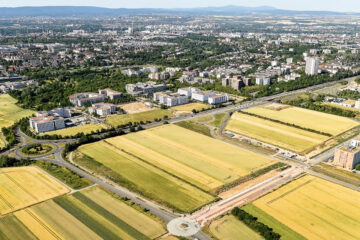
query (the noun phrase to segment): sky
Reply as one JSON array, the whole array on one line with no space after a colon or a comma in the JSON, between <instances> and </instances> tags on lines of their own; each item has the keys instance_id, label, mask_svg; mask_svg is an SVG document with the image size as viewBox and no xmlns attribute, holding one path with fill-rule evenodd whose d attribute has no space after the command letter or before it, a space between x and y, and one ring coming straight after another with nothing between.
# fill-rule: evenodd
<instances>
[{"instance_id":1,"label":"sky","mask_svg":"<svg viewBox=\"0 0 360 240\"><path fill-rule=\"evenodd\" d=\"M36 6L95 6L113 8L181 8L196 7L219 6L233 5L244 6L272 6L280 9L293 10L314 10L331 11L354 12L360 12L360 0L49 0L0 0L0 7Z\"/></svg>"}]
</instances>

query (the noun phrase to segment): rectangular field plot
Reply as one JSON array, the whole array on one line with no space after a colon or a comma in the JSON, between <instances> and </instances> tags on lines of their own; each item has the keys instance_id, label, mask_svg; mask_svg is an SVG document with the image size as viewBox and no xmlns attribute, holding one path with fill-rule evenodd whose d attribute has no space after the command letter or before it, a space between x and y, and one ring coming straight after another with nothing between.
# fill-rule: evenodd
<instances>
[{"instance_id":1,"label":"rectangular field plot","mask_svg":"<svg viewBox=\"0 0 360 240\"><path fill-rule=\"evenodd\" d=\"M322 179L307 175L269 194L253 203L254 206L306 238L315 240L326 239L331 240L344 239L353 240L360 239L360 220L360 207L359 202L360 196L360 192L350 189L344 187ZM261 216L259 218L261 222Z\"/></svg>"},{"instance_id":2,"label":"rectangular field plot","mask_svg":"<svg viewBox=\"0 0 360 240\"><path fill-rule=\"evenodd\" d=\"M115 127L128 124L129 122L133 123L138 122L145 122L150 121L152 122L156 120L154 119L162 119L166 116L170 117L172 116L172 112L168 110L160 109L157 109L153 110L131 114L127 114L113 115L106 118L107 123Z\"/></svg>"},{"instance_id":3,"label":"rectangular field plot","mask_svg":"<svg viewBox=\"0 0 360 240\"><path fill-rule=\"evenodd\" d=\"M56 181L45 173L34 167L22 167L18 168L5 168L0 170L0 214L2 215L25 207L37 203L69 192L68 188Z\"/></svg>"},{"instance_id":4,"label":"rectangular field plot","mask_svg":"<svg viewBox=\"0 0 360 240\"><path fill-rule=\"evenodd\" d=\"M89 134L92 132L100 131L100 130L109 128L107 125L103 124L85 124L87 125L82 125L63 129L49 132L40 134L40 136L47 135L59 135L63 137L70 136L74 136L79 133Z\"/></svg>"},{"instance_id":5,"label":"rectangular field plot","mask_svg":"<svg viewBox=\"0 0 360 240\"><path fill-rule=\"evenodd\" d=\"M80 148L80 152L113 170L132 183L148 195L159 198L163 201L168 201L180 208L189 210L200 206L214 198L190 185L194 185L206 191L216 188L246 175L275 163L275 160L253 153L175 125L165 125L144 131L113 138L94 144L86 145Z\"/></svg>"},{"instance_id":6,"label":"rectangular field plot","mask_svg":"<svg viewBox=\"0 0 360 240\"><path fill-rule=\"evenodd\" d=\"M195 109L197 111L201 111L203 109L210 109L211 107L212 106L202 103L192 103L183 105L176 106L171 108L171 110L175 111L186 112L190 112Z\"/></svg>"},{"instance_id":7,"label":"rectangular field plot","mask_svg":"<svg viewBox=\"0 0 360 240\"><path fill-rule=\"evenodd\" d=\"M210 232L218 239L225 240L244 240L242 239L251 240L260 240L265 239L248 227L242 222L235 217L231 215L228 215L219 219L218 219L212 223L211 224L209 228L210 228Z\"/></svg>"},{"instance_id":8,"label":"rectangular field plot","mask_svg":"<svg viewBox=\"0 0 360 240\"><path fill-rule=\"evenodd\" d=\"M226 127L226 130L245 136L256 139L260 141L268 143L290 150L300 153L320 144L330 138L329 137L319 134L278 123L252 116L236 112L238 113L233 114L231 118Z\"/></svg>"},{"instance_id":9,"label":"rectangular field plot","mask_svg":"<svg viewBox=\"0 0 360 240\"><path fill-rule=\"evenodd\" d=\"M0 223L1 237L12 239L21 239L20 236L27 236L27 239L115 239L143 240L154 239L166 233L166 231L160 222L156 221L152 218L120 201L99 188L94 187L77 193L45 202L0 218ZM16 227L19 231L14 231Z\"/></svg>"},{"instance_id":10,"label":"rectangular field plot","mask_svg":"<svg viewBox=\"0 0 360 240\"><path fill-rule=\"evenodd\" d=\"M307 128L334 135L334 136L346 131L358 125L356 121L343 117L310 110L301 108L278 104L268 104L258 107L256 107L245 110L244 111L265 117L296 125L305 128Z\"/></svg>"}]
</instances>

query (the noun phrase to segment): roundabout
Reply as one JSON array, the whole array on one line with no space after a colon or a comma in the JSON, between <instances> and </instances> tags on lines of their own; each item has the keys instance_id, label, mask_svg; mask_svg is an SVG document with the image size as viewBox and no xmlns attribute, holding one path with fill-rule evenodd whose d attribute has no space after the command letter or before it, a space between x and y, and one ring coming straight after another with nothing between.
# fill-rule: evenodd
<instances>
[{"instance_id":1,"label":"roundabout","mask_svg":"<svg viewBox=\"0 0 360 240\"><path fill-rule=\"evenodd\" d=\"M36 143L32 143L34 144L29 144L18 149L14 152L20 157L32 157L36 158L41 157L46 157L51 155L58 149L57 145L50 143L44 144Z\"/></svg>"},{"instance_id":2,"label":"roundabout","mask_svg":"<svg viewBox=\"0 0 360 240\"><path fill-rule=\"evenodd\" d=\"M185 217L182 217L171 220L168 224L167 223L168 232L176 236L187 237L193 236L194 235L200 231L200 226L196 220L190 219Z\"/></svg>"}]
</instances>

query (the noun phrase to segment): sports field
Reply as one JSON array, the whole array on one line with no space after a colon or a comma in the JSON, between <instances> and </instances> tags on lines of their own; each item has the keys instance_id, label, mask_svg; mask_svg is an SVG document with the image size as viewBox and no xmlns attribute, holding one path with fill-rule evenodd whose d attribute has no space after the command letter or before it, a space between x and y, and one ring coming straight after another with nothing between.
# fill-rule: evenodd
<instances>
[{"instance_id":1,"label":"sports field","mask_svg":"<svg viewBox=\"0 0 360 240\"><path fill-rule=\"evenodd\" d=\"M127 124L130 122L132 123L137 122L141 122L152 121L152 122L156 119L162 119L166 116L170 117L172 116L172 112L168 110L160 109L156 109L154 110L137 113L131 114L129 114L113 115L106 118L107 123L111 125L112 126L116 127Z\"/></svg>"},{"instance_id":2,"label":"sports field","mask_svg":"<svg viewBox=\"0 0 360 240\"><path fill-rule=\"evenodd\" d=\"M360 220L360 207L359 202L360 196L360 192L327 181L310 175L307 175L273 192L254 202L253 205L260 209L291 229L308 239L337 239L344 239L353 240L360 239Z\"/></svg>"},{"instance_id":3,"label":"sports field","mask_svg":"<svg viewBox=\"0 0 360 240\"><path fill-rule=\"evenodd\" d=\"M269 104L258 107L253 107L244 111L265 117L300 126L304 128L308 128L327 133L334 135L337 135L359 125L356 121L343 117L310 110L301 108L284 105L276 104Z\"/></svg>"},{"instance_id":4,"label":"sports field","mask_svg":"<svg viewBox=\"0 0 360 240\"><path fill-rule=\"evenodd\" d=\"M296 128L282 124L241 113L238 112L233 114L226 127L226 130L236 133L265 142L290 150L300 153L315 146L320 144L330 138L329 137L308 131Z\"/></svg>"},{"instance_id":5,"label":"sports field","mask_svg":"<svg viewBox=\"0 0 360 240\"><path fill-rule=\"evenodd\" d=\"M8 127L14 124L14 123L22 118L26 117L31 116L34 112L30 110L26 110L21 108L16 105L17 100L13 98L7 94L1 94L0 97L0 132L2 127ZM0 139L0 148L4 147L4 143L1 137Z\"/></svg>"},{"instance_id":6,"label":"sports field","mask_svg":"<svg viewBox=\"0 0 360 240\"><path fill-rule=\"evenodd\" d=\"M211 108L211 106L206 104L200 103L191 103L189 104L188 104L172 107L171 110L178 111L191 112L194 108L197 111L201 111L203 109L207 109Z\"/></svg>"},{"instance_id":7,"label":"sports field","mask_svg":"<svg viewBox=\"0 0 360 240\"><path fill-rule=\"evenodd\" d=\"M45 173L34 167L20 167L18 168L6 168L0 169L0 213L1 215L12 212L30 205L55 197L69 192L68 188L59 183Z\"/></svg>"},{"instance_id":8,"label":"sports field","mask_svg":"<svg viewBox=\"0 0 360 240\"><path fill-rule=\"evenodd\" d=\"M265 238L262 238L262 237L233 216L231 215L227 215L211 223L210 227L210 231L217 239L224 240L261 240Z\"/></svg>"},{"instance_id":9,"label":"sports field","mask_svg":"<svg viewBox=\"0 0 360 240\"><path fill-rule=\"evenodd\" d=\"M99 188L95 187L77 193L45 202L0 218L0 236L4 239L108 239L122 239L137 240L154 239L166 233L166 231L161 224L152 218L136 209L115 198Z\"/></svg>"},{"instance_id":10,"label":"sports field","mask_svg":"<svg viewBox=\"0 0 360 240\"><path fill-rule=\"evenodd\" d=\"M112 169L144 191L152 194L165 201L169 201L182 209L192 209L212 199L212 197L183 182L190 183L206 191L210 190L235 180L250 173L275 163L272 159L254 153L175 125L164 125L136 133L108 139L99 143L86 145L79 148L82 153L89 156L99 162ZM181 179L174 178L170 175L174 175ZM189 194L193 191L197 194ZM189 202L185 203L187 197Z\"/></svg>"},{"instance_id":11,"label":"sports field","mask_svg":"<svg viewBox=\"0 0 360 240\"><path fill-rule=\"evenodd\" d=\"M45 135L59 135L63 137L70 136L74 136L79 133L90 134L91 132L95 132L99 130L106 129L110 128L107 125L103 124L85 124L87 125L83 125L67 128L63 129L49 132L40 134L40 136Z\"/></svg>"}]
</instances>

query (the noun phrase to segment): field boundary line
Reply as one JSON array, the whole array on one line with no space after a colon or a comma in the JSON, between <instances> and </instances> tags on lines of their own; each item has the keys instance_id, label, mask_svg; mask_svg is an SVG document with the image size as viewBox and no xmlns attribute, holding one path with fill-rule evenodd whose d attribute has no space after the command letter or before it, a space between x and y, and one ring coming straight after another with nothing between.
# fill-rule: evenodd
<instances>
[{"instance_id":1,"label":"field boundary line","mask_svg":"<svg viewBox=\"0 0 360 240\"><path fill-rule=\"evenodd\" d=\"M27 213L37 222L47 231L53 236L57 239L62 240L62 238L57 235L56 232L55 232L52 230L42 221L33 213L29 209L25 209L26 213Z\"/></svg>"},{"instance_id":2,"label":"field boundary line","mask_svg":"<svg viewBox=\"0 0 360 240\"><path fill-rule=\"evenodd\" d=\"M276 201L293 192L312 182L315 179L311 179L294 188L279 196L274 199L271 200L266 203L267 204L271 204Z\"/></svg>"}]
</instances>

